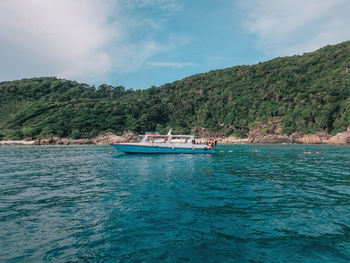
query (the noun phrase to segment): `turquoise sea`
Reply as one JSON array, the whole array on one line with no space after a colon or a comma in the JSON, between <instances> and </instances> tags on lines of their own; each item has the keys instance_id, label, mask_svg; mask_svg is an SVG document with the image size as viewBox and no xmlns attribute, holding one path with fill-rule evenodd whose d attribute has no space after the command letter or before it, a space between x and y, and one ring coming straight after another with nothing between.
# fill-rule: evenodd
<instances>
[{"instance_id":1,"label":"turquoise sea","mask_svg":"<svg viewBox=\"0 0 350 263\"><path fill-rule=\"evenodd\" d=\"M129 155L121 154L110 146L54 146L0 147L0 262L350 262L350 147L311 145L220 145L218 155Z\"/></svg>"}]
</instances>

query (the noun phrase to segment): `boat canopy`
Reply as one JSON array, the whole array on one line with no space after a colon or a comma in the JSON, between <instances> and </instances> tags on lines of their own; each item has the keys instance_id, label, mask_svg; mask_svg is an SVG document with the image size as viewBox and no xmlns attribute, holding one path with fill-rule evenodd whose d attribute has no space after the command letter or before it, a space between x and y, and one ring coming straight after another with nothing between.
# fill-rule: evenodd
<instances>
[{"instance_id":1,"label":"boat canopy","mask_svg":"<svg viewBox=\"0 0 350 263\"><path fill-rule=\"evenodd\" d=\"M193 138L196 136L192 135L172 135L171 133L172 129L170 129L167 135L161 135L160 132L156 131L147 131L146 130L145 135L139 135L139 137L157 137L162 138L166 137L179 138Z\"/></svg>"},{"instance_id":2,"label":"boat canopy","mask_svg":"<svg viewBox=\"0 0 350 263\"><path fill-rule=\"evenodd\" d=\"M141 142L144 142L161 140L164 142L175 142L180 140L184 140L184 143L187 143L192 141L195 137L194 135L172 135L171 133L171 129L170 129L167 135L160 135L160 133L158 132L146 132L145 135L139 135Z\"/></svg>"}]
</instances>

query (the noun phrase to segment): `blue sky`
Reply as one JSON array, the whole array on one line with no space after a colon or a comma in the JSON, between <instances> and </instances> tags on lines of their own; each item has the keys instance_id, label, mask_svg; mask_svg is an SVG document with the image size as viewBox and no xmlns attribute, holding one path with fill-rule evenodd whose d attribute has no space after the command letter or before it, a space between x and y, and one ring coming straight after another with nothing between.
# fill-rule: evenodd
<instances>
[{"instance_id":1,"label":"blue sky","mask_svg":"<svg viewBox=\"0 0 350 263\"><path fill-rule=\"evenodd\" d=\"M205 72L215 69L245 64L253 64L279 56L287 56L312 51L328 44L336 44L350 39L350 1L346 0L244 0L83 0L0 0L0 81L43 76L55 76L95 85L105 83L113 85L122 85L127 88L140 89L148 88L153 85L157 86L180 79L193 74Z\"/></svg>"}]
</instances>

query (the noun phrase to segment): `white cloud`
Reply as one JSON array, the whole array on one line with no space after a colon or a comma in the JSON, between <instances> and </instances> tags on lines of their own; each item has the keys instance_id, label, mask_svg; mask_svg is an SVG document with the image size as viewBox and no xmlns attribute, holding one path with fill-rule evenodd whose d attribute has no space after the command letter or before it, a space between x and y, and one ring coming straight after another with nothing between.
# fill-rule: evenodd
<instances>
[{"instance_id":1,"label":"white cloud","mask_svg":"<svg viewBox=\"0 0 350 263\"><path fill-rule=\"evenodd\" d=\"M78 78L85 75L96 76L102 74L111 67L110 55L103 49L111 39L121 37L122 31L118 28L113 28L111 24L107 23L108 14L111 3L106 1L102 4L94 0L62 0L58 1L52 0L1 0L0 5L0 26L1 58L0 65L1 71L0 79L26 77L34 75L56 75L69 78Z\"/></svg>"},{"instance_id":2,"label":"white cloud","mask_svg":"<svg viewBox=\"0 0 350 263\"><path fill-rule=\"evenodd\" d=\"M314 50L328 44L335 44L350 39L350 1L346 0L310 0L306 1L302 0L267 0L263 1L253 0L253 1L241 3L248 12L247 20L244 26L251 33L256 34L260 47L270 55L292 55Z\"/></svg>"},{"instance_id":3,"label":"white cloud","mask_svg":"<svg viewBox=\"0 0 350 263\"><path fill-rule=\"evenodd\" d=\"M103 82L111 72L128 72L135 71L149 59L160 52L166 51L170 48L152 39L151 32L160 28L156 21L150 20L146 24L141 22L146 20L136 15L126 8L121 0L0 0L0 81L37 76L55 76L87 82ZM157 0L159 7L165 7L176 1L170 0ZM135 38L142 29L143 37Z\"/></svg>"},{"instance_id":4,"label":"white cloud","mask_svg":"<svg viewBox=\"0 0 350 263\"><path fill-rule=\"evenodd\" d=\"M148 62L147 64L151 66L160 67L167 67L180 68L190 66L195 66L195 63L189 62Z\"/></svg>"}]
</instances>

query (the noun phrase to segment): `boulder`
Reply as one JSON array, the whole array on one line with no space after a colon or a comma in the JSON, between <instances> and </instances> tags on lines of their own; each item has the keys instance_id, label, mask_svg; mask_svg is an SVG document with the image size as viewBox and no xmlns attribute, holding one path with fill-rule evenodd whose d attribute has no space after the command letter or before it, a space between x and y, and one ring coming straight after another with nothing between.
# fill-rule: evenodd
<instances>
[{"instance_id":1,"label":"boulder","mask_svg":"<svg viewBox=\"0 0 350 263\"><path fill-rule=\"evenodd\" d=\"M111 144L125 142L128 140L123 136L118 136L110 132L109 133L101 134L96 137L92 139L92 143L97 144Z\"/></svg>"},{"instance_id":2,"label":"boulder","mask_svg":"<svg viewBox=\"0 0 350 263\"><path fill-rule=\"evenodd\" d=\"M350 127L348 127L346 132L339 133L329 139L328 142L330 144L345 145L349 145L350 143Z\"/></svg>"},{"instance_id":3,"label":"boulder","mask_svg":"<svg viewBox=\"0 0 350 263\"><path fill-rule=\"evenodd\" d=\"M290 137L293 137L293 142L305 144L321 144L328 143L329 138L330 140L331 135L328 134L323 132L319 132L315 134L306 134L302 135L296 134L294 134Z\"/></svg>"},{"instance_id":4,"label":"boulder","mask_svg":"<svg viewBox=\"0 0 350 263\"><path fill-rule=\"evenodd\" d=\"M132 132L128 130L126 131L124 131L122 137L125 138L125 141L130 142L137 142L139 138L137 135Z\"/></svg>"},{"instance_id":5,"label":"boulder","mask_svg":"<svg viewBox=\"0 0 350 263\"><path fill-rule=\"evenodd\" d=\"M317 144L322 143L322 141L317 135L313 134L306 134L300 137L295 138L295 142L297 143L308 144Z\"/></svg>"},{"instance_id":6,"label":"boulder","mask_svg":"<svg viewBox=\"0 0 350 263\"><path fill-rule=\"evenodd\" d=\"M57 142L61 139L57 137L50 137L48 138L40 138L35 140L34 144L37 145L52 145L57 144Z\"/></svg>"}]
</instances>

